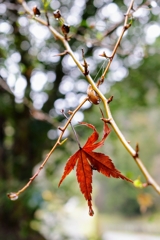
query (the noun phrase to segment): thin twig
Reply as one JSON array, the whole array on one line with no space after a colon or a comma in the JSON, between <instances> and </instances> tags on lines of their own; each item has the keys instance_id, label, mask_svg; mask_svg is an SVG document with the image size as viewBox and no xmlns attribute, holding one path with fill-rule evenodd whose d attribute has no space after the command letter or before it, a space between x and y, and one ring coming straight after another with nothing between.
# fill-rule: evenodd
<instances>
[{"instance_id":1,"label":"thin twig","mask_svg":"<svg viewBox=\"0 0 160 240\"><path fill-rule=\"evenodd\" d=\"M107 117L110 119L110 123L115 132L122 143L127 150L134 159L147 181L148 185L151 185L160 195L160 188L159 186L150 175L140 159L136 156L136 152L130 145L126 140L125 138L119 129L112 116L107 99L105 97L97 87L90 75L89 74L85 76L88 81L91 85L92 87L99 96L101 99L104 105ZM125 32L130 26L130 24L128 24L128 20L130 13L130 12L133 8L133 6L134 0L131 0L131 1L126 14L124 24L120 37L119 37L111 55L109 59L109 62L102 76L103 80L106 75L119 45ZM49 28L52 34L63 43L64 46L70 56L71 56L75 63L82 73L84 72L84 69L82 65L77 59L74 54L67 40L51 26L49 26ZM28 14L38 22L46 26L48 26L47 22L46 22L42 19L38 17L33 16L33 14L28 7L25 1L22 0L22 4L27 14ZM56 146L53 147L44 162L44 165L48 160L48 159L58 144L63 134L63 130L62 132L59 138L58 138ZM66 129L69 123L70 117L65 126L62 130ZM78 109L82 108L79 104ZM30 183L33 181L32 179ZM19 193L23 191L18 192Z\"/></svg>"},{"instance_id":2,"label":"thin twig","mask_svg":"<svg viewBox=\"0 0 160 240\"><path fill-rule=\"evenodd\" d=\"M88 97L86 97L78 106L72 113L68 119L66 123L63 128L58 128L62 131L61 132L58 139L57 140L55 144L48 154L47 155L44 161L43 162L40 166L37 172L33 175L25 186L18 191L13 193L12 192L7 194L10 199L12 200L16 200L20 194L26 190L34 180L39 174L40 172L43 168L52 154L56 148L58 146L63 144L66 140L66 139L61 142L62 137L66 129L70 123L74 116L77 112L84 104L87 100L88 102Z\"/></svg>"},{"instance_id":3,"label":"thin twig","mask_svg":"<svg viewBox=\"0 0 160 240\"><path fill-rule=\"evenodd\" d=\"M81 149L80 140L79 142L78 136L75 130L75 129L72 124L70 120L70 125L74 134L75 138L80 149ZM64 112L63 110L62 112L63 114L68 121L68 118Z\"/></svg>"},{"instance_id":4,"label":"thin twig","mask_svg":"<svg viewBox=\"0 0 160 240\"><path fill-rule=\"evenodd\" d=\"M118 46L119 46L124 34L129 27L132 25L130 24L128 24L128 17L129 19L130 12L133 7L134 0L132 0L130 4L126 14L125 15L125 19L123 28L121 33L117 41L110 57L109 56L109 61L107 65L105 71L104 69L104 73L103 73L101 78L104 79L106 75L111 64L117 50Z\"/></svg>"}]
</instances>

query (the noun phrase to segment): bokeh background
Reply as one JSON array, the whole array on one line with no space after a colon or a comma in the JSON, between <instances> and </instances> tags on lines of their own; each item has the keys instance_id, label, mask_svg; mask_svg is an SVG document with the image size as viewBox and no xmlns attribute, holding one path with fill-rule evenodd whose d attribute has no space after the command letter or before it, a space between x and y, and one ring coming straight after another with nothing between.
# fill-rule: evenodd
<instances>
[{"instance_id":1,"label":"bokeh background","mask_svg":"<svg viewBox=\"0 0 160 240\"><path fill-rule=\"evenodd\" d=\"M89 217L87 204L79 189L74 170L59 189L58 184L67 158L78 148L73 134L69 126L64 137L68 137L68 141L56 150L43 170L32 184L20 197L17 201L12 202L7 198L6 193L16 191L21 188L36 171L55 142L59 134L57 127L62 126L66 121L61 113L62 108L66 112L75 108L86 95L88 83L69 56L56 56L65 50L63 45L51 35L48 29L27 16L18 1L0 0L0 197L0 239L13 240L57 240L66 239L83 240L146 239L160 239L160 205L159 196L152 188L142 189L135 188L130 184L118 179L109 179L95 172L93 178L93 200L95 212L94 217ZM160 0L147 1L135 0L134 9L139 8L130 19L132 26L125 34L101 89L107 98L113 95L114 99L110 105L113 116L125 137L134 147L139 142L140 150L140 156L149 171L156 181L160 184L160 127L159 123L160 113ZM47 10L51 25L61 32L60 23L53 18L53 11L60 9L65 22L70 25L70 44L77 58L82 62L82 53L80 49L84 49L86 60L89 64L89 71L95 82L100 77L107 63L105 59L99 56L104 51L109 56L123 27L124 16L130 1L94 0L51 0ZM121 144L114 132L112 131L101 151L110 156L118 169L124 174L134 180L139 178L143 183L144 179L134 161ZM80 140L83 144L92 132L86 128L78 125L78 121L85 121L95 125L101 135L103 126L99 107L86 103L73 119L73 124L79 136ZM31 10L36 4L41 11L41 17L44 18L44 1L26 1Z\"/></svg>"}]
</instances>

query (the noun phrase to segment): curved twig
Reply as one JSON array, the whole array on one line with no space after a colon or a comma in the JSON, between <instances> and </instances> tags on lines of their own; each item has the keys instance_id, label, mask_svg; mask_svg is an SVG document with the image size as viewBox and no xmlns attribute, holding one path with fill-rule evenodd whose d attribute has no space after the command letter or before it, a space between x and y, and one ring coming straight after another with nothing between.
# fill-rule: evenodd
<instances>
[{"instance_id":1,"label":"curved twig","mask_svg":"<svg viewBox=\"0 0 160 240\"><path fill-rule=\"evenodd\" d=\"M66 129L70 123L74 116L77 112L84 104L87 100L88 102L88 97L86 97L78 106L73 112L72 110L72 114L71 114L63 128L58 127L61 132L58 139L57 140L55 144L48 154L47 155L45 159L41 165L40 166L37 172L33 175L25 186L18 191L13 193L13 192L7 194L10 199L12 200L16 200L20 194L26 190L34 180L39 174L40 172L44 167L50 157L56 148L58 146L63 144L67 139L64 139L61 143L61 140Z\"/></svg>"},{"instance_id":2,"label":"curved twig","mask_svg":"<svg viewBox=\"0 0 160 240\"><path fill-rule=\"evenodd\" d=\"M151 176L140 159L137 155L137 153L131 146L127 141L124 136L121 132L113 118L109 107L108 101L98 88L89 74L84 75L88 81L91 85L94 91L98 94L102 101L104 105L105 111L111 125L118 137L126 149L134 159L147 181L147 185L151 185L160 195L160 187ZM28 7L25 1L21 0L21 3L25 10L27 14L28 14L38 22L48 27L51 32L54 36L56 38L60 40L63 44L69 55L71 56L75 63L82 73L84 73L84 68L82 64L78 61L73 52L68 42L65 37L58 32L44 20L38 17L35 17ZM62 131L56 143L49 153L37 172L30 180L26 185L25 187L20 190L16 193L18 195L26 189L32 182L39 173L41 169L42 169L57 146L60 145L60 141L62 137L64 132L69 124L74 115L88 99L87 97L79 106L75 109L65 125L62 129L59 129ZM109 61L107 66L102 75L101 79L104 80L104 78L109 69L109 68L114 57L118 47L126 30L132 25L127 23L129 18L130 12L133 8L134 0L131 0L131 1L126 14L125 13L125 18L123 28L120 37L119 37L111 55L109 58Z\"/></svg>"}]
</instances>

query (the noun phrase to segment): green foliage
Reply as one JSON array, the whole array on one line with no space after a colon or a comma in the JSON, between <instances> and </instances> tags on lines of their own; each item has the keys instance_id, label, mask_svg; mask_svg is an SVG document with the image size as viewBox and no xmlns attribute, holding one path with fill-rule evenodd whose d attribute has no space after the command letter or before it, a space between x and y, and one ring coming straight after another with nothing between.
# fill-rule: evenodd
<instances>
[{"instance_id":1,"label":"green foliage","mask_svg":"<svg viewBox=\"0 0 160 240\"><path fill-rule=\"evenodd\" d=\"M51 0L42 0L43 5L45 10L47 10L47 9L49 6L51 2Z\"/></svg>"}]
</instances>

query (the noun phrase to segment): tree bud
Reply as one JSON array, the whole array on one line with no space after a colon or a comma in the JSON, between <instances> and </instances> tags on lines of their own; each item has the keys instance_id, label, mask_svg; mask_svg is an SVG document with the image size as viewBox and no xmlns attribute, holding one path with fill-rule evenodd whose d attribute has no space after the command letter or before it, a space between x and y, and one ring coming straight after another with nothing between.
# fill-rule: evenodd
<instances>
[{"instance_id":1,"label":"tree bud","mask_svg":"<svg viewBox=\"0 0 160 240\"><path fill-rule=\"evenodd\" d=\"M33 6L33 12L35 16L40 16L40 14L41 14L39 9L38 9L36 5L34 8Z\"/></svg>"},{"instance_id":2,"label":"tree bud","mask_svg":"<svg viewBox=\"0 0 160 240\"><path fill-rule=\"evenodd\" d=\"M60 10L57 9L57 10L53 12L53 15L55 19L57 19L61 18L61 15Z\"/></svg>"},{"instance_id":3,"label":"tree bud","mask_svg":"<svg viewBox=\"0 0 160 240\"><path fill-rule=\"evenodd\" d=\"M61 28L64 35L68 34L70 30L70 26L68 24L64 23Z\"/></svg>"}]
</instances>

